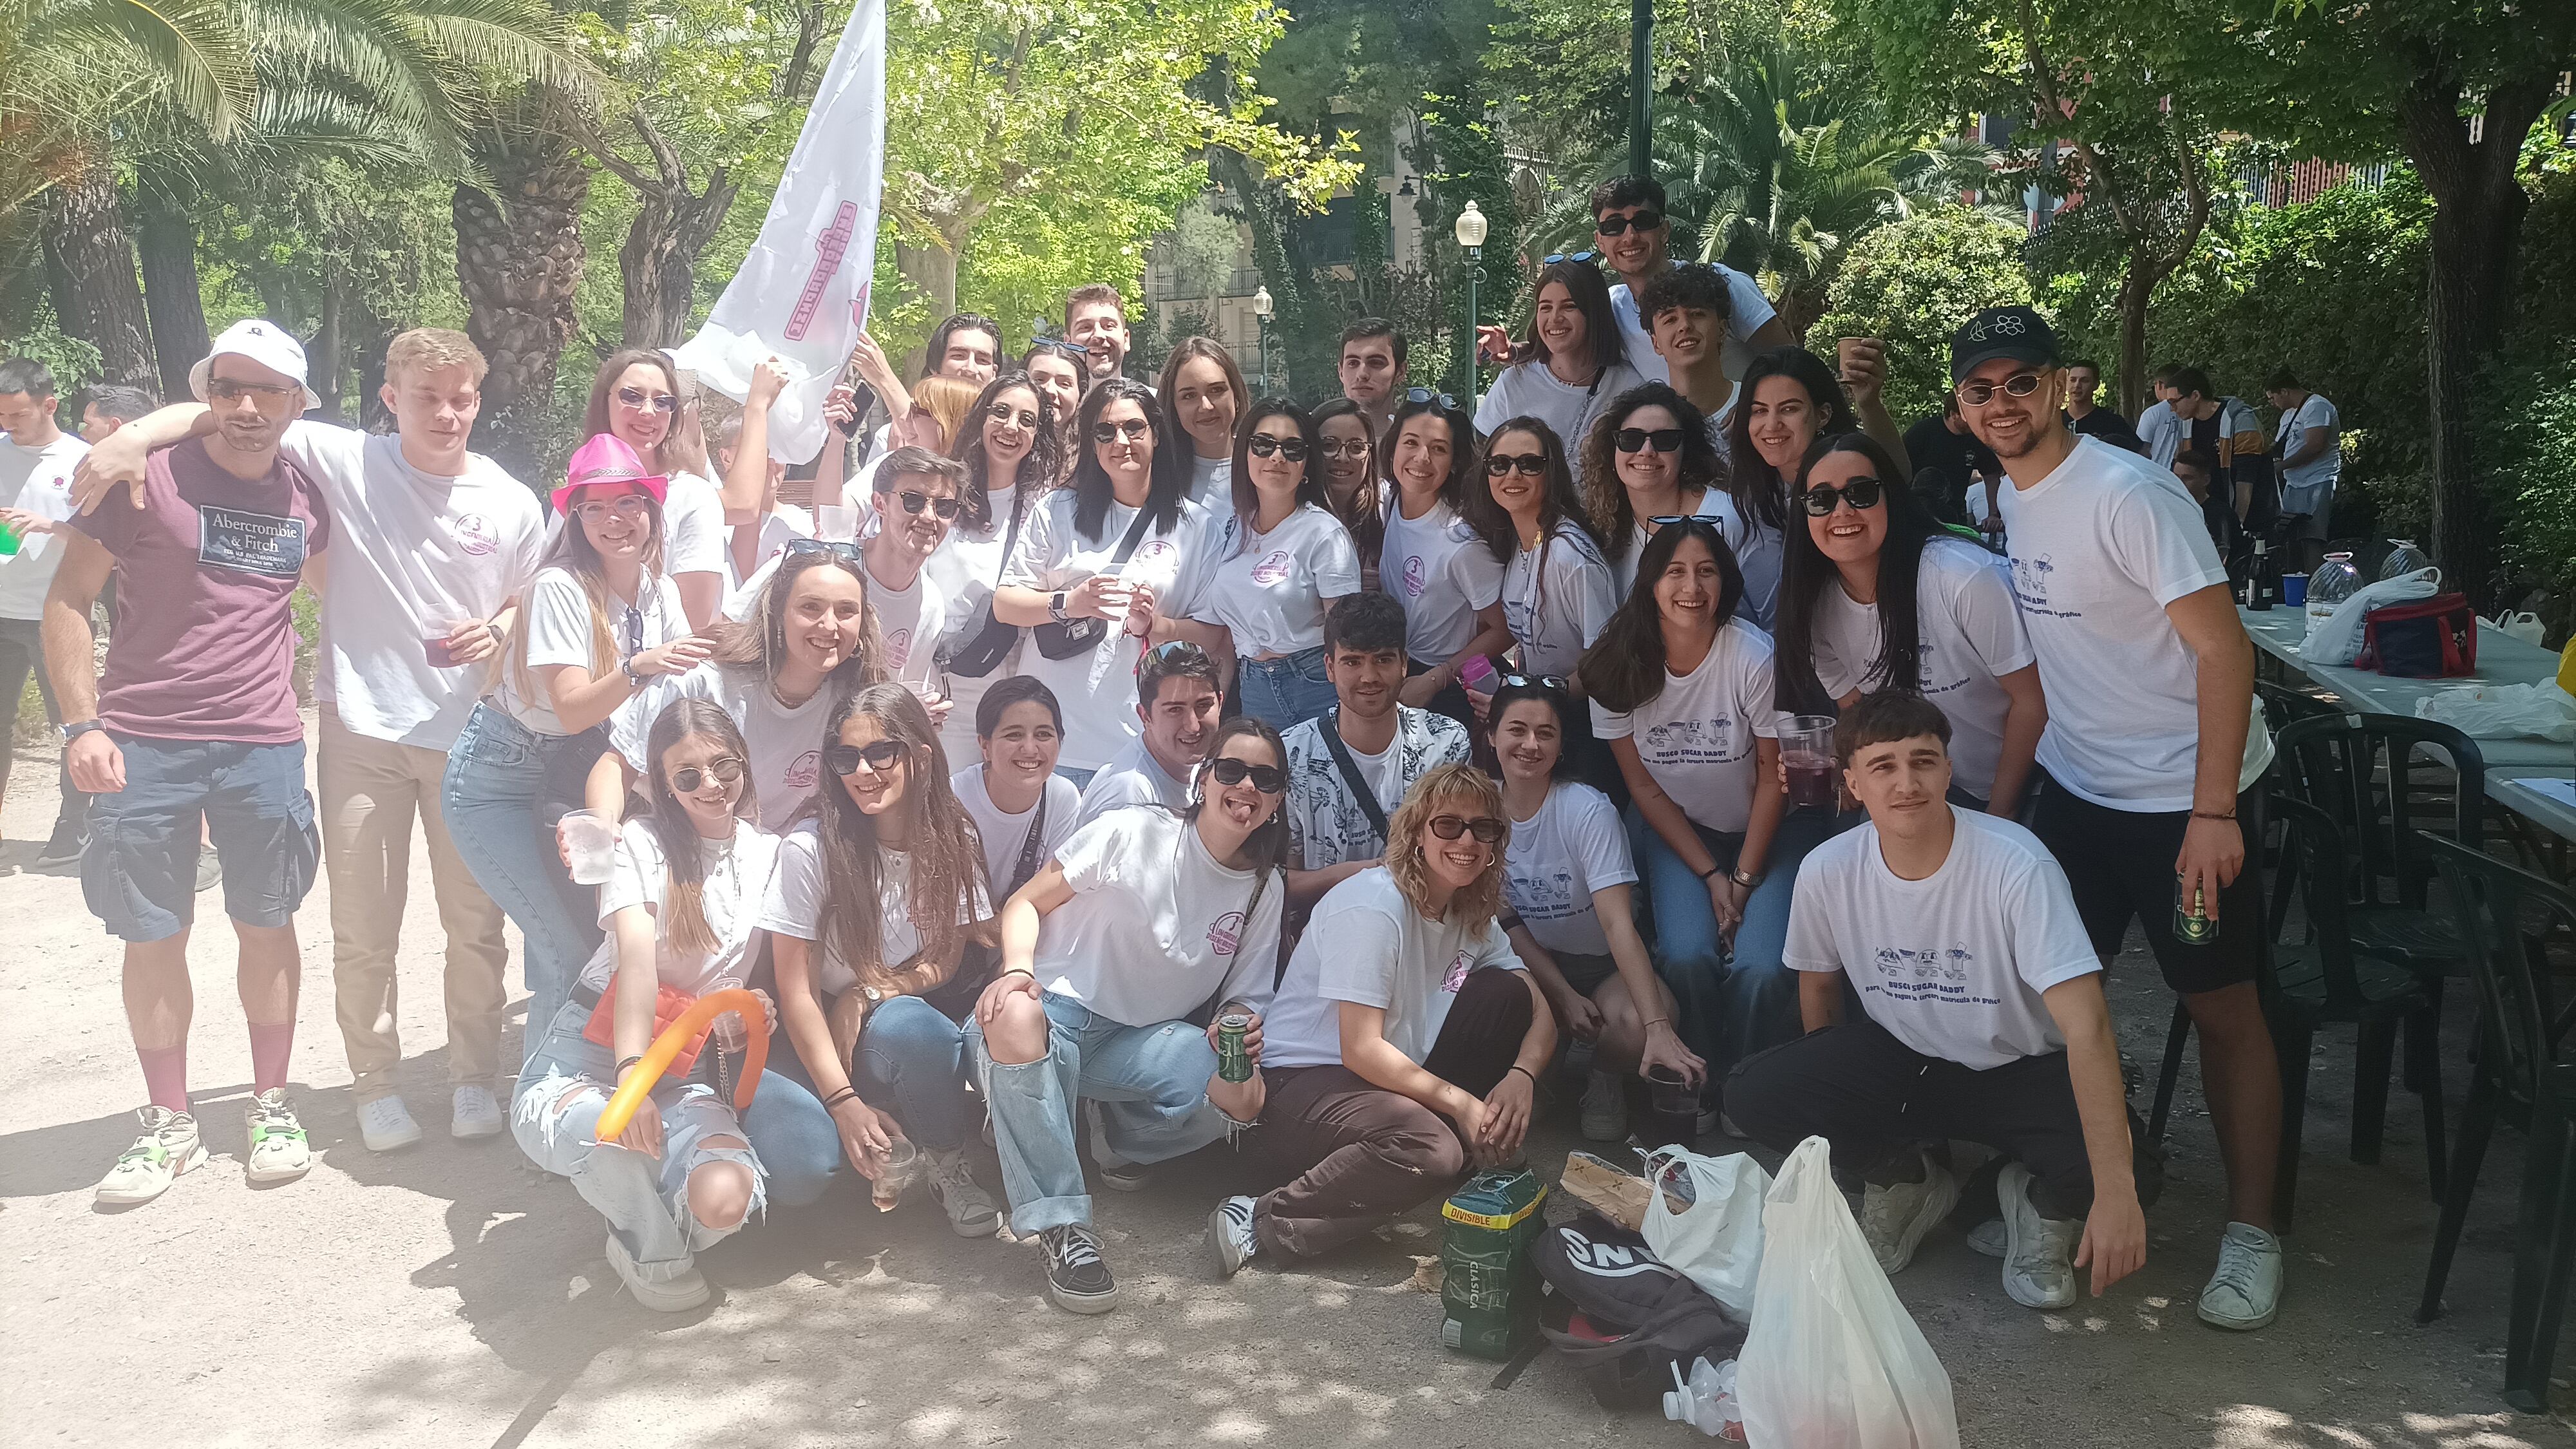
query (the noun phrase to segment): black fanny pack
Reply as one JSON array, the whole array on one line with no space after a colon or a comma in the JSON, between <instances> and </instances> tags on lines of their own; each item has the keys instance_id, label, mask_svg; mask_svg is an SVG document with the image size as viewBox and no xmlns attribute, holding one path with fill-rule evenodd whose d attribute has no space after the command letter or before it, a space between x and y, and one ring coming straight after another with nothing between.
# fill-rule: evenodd
<instances>
[{"instance_id":1,"label":"black fanny pack","mask_svg":"<svg viewBox=\"0 0 2576 1449\"><path fill-rule=\"evenodd\" d=\"M1096 646L1107 631L1107 622L1096 617L1060 622L1052 621L1033 627L1031 635L1042 656L1050 660L1071 658ZM1108 564L1108 571L1114 572L1125 564L1139 544L1152 518L1150 502L1140 511Z\"/></svg>"}]
</instances>

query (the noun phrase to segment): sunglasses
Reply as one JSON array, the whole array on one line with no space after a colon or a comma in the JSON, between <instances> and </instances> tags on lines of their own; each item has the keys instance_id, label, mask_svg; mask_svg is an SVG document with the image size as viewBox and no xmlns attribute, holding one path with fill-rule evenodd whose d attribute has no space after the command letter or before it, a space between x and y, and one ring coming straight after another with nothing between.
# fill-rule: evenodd
<instances>
[{"instance_id":1,"label":"sunglasses","mask_svg":"<svg viewBox=\"0 0 2576 1449\"><path fill-rule=\"evenodd\" d=\"M1502 684L1507 687L1520 688L1537 688L1562 693L1570 689L1569 681L1562 677L1549 675L1533 676L1515 673L1508 673L1500 676Z\"/></svg>"},{"instance_id":2,"label":"sunglasses","mask_svg":"<svg viewBox=\"0 0 2576 1449\"><path fill-rule=\"evenodd\" d=\"M1230 786L1240 784L1248 778L1256 790L1265 795L1276 795L1284 792L1285 775L1278 767L1251 763L1232 757L1219 757L1208 763L1208 773L1218 784Z\"/></svg>"},{"instance_id":3,"label":"sunglasses","mask_svg":"<svg viewBox=\"0 0 2576 1449\"><path fill-rule=\"evenodd\" d=\"M1811 517L1822 518L1831 515L1840 504L1847 503L1855 510L1866 510L1877 506L1882 502L1883 488L1882 481L1871 476L1851 480L1841 488L1825 485L1812 485L1801 494L1805 511Z\"/></svg>"},{"instance_id":4,"label":"sunglasses","mask_svg":"<svg viewBox=\"0 0 2576 1449\"><path fill-rule=\"evenodd\" d=\"M205 385L208 398L224 401L236 401L246 397L266 399L284 398L302 392L301 386L290 384L261 384L228 379L212 379Z\"/></svg>"},{"instance_id":5,"label":"sunglasses","mask_svg":"<svg viewBox=\"0 0 2576 1449\"><path fill-rule=\"evenodd\" d=\"M685 766L673 770L670 775L671 786L678 794L693 794L701 790L710 778L720 786L729 787L741 781L745 768L744 762L739 758L728 756L713 761L707 767Z\"/></svg>"},{"instance_id":6,"label":"sunglasses","mask_svg":"<svg viewBox=\"0 0 2576 1449\"><path fill-rule=\"evenodd\" d=\"M1140 678L1149 667L1160 670L1189 665L1213 671L1213 664L1203 648L1192 642L1184 640L1169 640L1140 651L1134 672Z\"/></svg>"},{"instance_id":7,"label":"sunglasses","mask_svg":"<svg viewBox=\"0 0 2576 1449\"><path fill-rule=\"evenodd\" d=\"M957 517L962 507L961 500L951 497L934 498L919 492L907 490L896 494L906 514L919 515L927 506L938 520L948 521Z\"/></svg>"},{"instance_id":8,"label":"sunglasses","mask_svg":"<svg viewBox=\"0 0 2576 1449\"><path fill-rule=\"evenodd\" d=\"M1505 830L1504 822L1493 817L1480 816L1470 819L1451 814L1434 816L1429 824L1431 830L1439 839L1454 841L1464 834L1472 834L1478 843L1493 845L1501 839Z\"/></svg>"},{"instance_id":9,"label":"sunglasses","mask_svg":"<svg viewBox=\"0 0 2576 1449\"><path fill-rule=\"evenodd\" d=\"M624 655L631 656L642 649L644 622L643 613L639 606L630 605L625 609L622 621L622 633L624 644Z\"/></svg>"},{"instance_id":10,"label":"sunglasses","mask_svg":"<svg viewBox=\"0 0 2576 1449\"><path fill-rule=\"evenodd\" d=\"M634 387L621 387L616 390L616 399L626 407L640 410L645 409L666 414L675 413L679 404L676 395L668 393L650 393Z\"/></svg>"},{"instance_id":11,"label":"sunglasses","mask_svg":"<svg viewBox=\"0 0 2576 1449\"><path fill-rule=\"evenodd\" d=\"M859 564L863 557L858 543L844 541L831 541L809 538L790 538L782 551L787 557L817 554L828 554L850 564Z\"/></svg>"},{"instance_id":12,"label":"sunglasses","mask_svg":"<svg viewBox=\"0 0 2576 1449\"><path fill-rule=\"evenodd\" d=\"M626 517L640 517L646 513L650 501L645 495L629 493L609 499L585 501L575 506L573 512L583 523L596 524L613 516Z\"/></svg>"},{"instance_id":13,"label":"sunglasses","mask_svg":"<svg viewBox=\"0 0 2576 1449\"><path fill-rule=\"evenodd\" d=\"M1666 220L1662 213L1646 208L1628 216L1601 217L1596 220L1596 232L1603 236L1620 236L1633 229L1640 231L1652 230L1662 226Z\"/></svg>"},{"instance_id":14,"label":"sunglasses","mask_svg":"<svg viewBox=\"0 0 2576 1449\"><path fill-rule=\"evenodd\" d=\"M1551 266L1566 262L1581 263L1593 262L1600 255L1597 250L1587 249L1582 251L1571 253L1551 253L1541 259L1542 265Z\"/></svg>"},{"instance_id":15,"label":"sunglasses","mask_svg":"<svg viewBox=\"0 0 2576 1449\"><path fill-rule=\"evenodd\" d=\"M1309 445L1303 438L1281 438L1273 435L1256 433L1248 440L1247 449L1252 456L1267 458L1277 455L1291 462L1303 462L1309 455Z\"/></svg>"},{"instance_id":16,"label":"sunglasses","mask_svg":"<svg viewBox=\"0 0 2576 1449\"><path fill-rule=\"evenodd\" d=\"M2037 372L2025 372L2011 376L2000 384L1979 381L1962 383L1954 386L1954 393L1964 406L1981 407L1989 403L1996 392L2000 391L2014 398L2023 398L2032 395L2041 385L2044 378Z\"/></svg>"},{"instance_id":17,"label":"sunglasses","mask_svg":"<svg viewBox=\"0 0 2576 1449\"><path fill-rule=\"evenodd\" d=\"M836 776L846 777L855 774L863 761L878 774L888 773L905 757L906 749L902 743L892 740L880 740L864 746L833 744L823 751L826 764Z\"/></svg>"},{"instance_id":18,"label":"sunglasses","mask_svg":"<svg viewBox=\"0 0 2576 1449\"><path fill-rule=\"evenodd\" d=\"M1455 411L1459 407L1453 395L1422 387L1410 387L1404 395L1404 402L1413 405L1435 403L1443 411Z\"/></svg>"},{"instance_id":19,"label":"sunglasses","mask_svg":"<svg viewBox=\"0 0 2576 1449\"><path fill-rule=\"evenodd\" d=\"M1084 344L1061 339L1038 339L1031 343L1030 352L1049 351L1056 352L1075 359L1086 359L1092 350Z\"/></svg>"},{"instance_id":20,"label":"sunglasses","mask_svg":"<svg viewBox=\"0 0 2576 1449\"><path fill-rule=\"evenodd\" d=\"M1648 430L1635 428L1619 428L1613 435L1614 446L1620 453L1634 453L1648 449L1659 454L1677 453L1684 446L1685 431L1678 428Z\"/></svg>"},{"instance_id":21,"label":"sunglasses","mask_svg":"<svg viewBox=\"0 0 2576 1449\"><path fill-rule=\"evenodd\" d=\"M1490 454L1485 459L1484 469L1489 477L1499 478L1516 471L1525 477L1542 477L1546 467L1545 454L1524 454L1520 455Z\"/></svg>"},{"instance_id":22,"label":"sunglasses","mask_svg":"<svg viewBox=\"0 0 2576 1449\"><path fill-rule=\"evenodd\" d=\"M1130 419L1120 423L1098 422L1090 429L1093 443L1104 445L1116 442L1122 434L1126 439L1133 441L1143 439L1150 430L1150 424L1145 419Z\"/></svg>"}]
</instances>

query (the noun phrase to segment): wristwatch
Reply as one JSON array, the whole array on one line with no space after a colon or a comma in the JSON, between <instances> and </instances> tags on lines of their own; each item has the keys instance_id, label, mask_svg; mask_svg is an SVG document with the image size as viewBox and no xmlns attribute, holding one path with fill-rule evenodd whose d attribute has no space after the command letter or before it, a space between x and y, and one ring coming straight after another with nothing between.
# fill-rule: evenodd
<instances>
[{"instance_id":1,"label":"wristwatch","mask_svg":"<svg viewBox=\"0 0 2576 1449\"><path fill-rule=\"evenodd\" d=\"M632 660L634 656L630 655L619 661L619 669L631 687L640 690L645 682L633 666Z\"/></svg>"},{"instance_id":2,"label":"wristwatch","mask_svg":"<svg viewBox=\"0 0 2576 1449\"><path fill-rule=\"evenodd\" d=\"M1758 886L1763 877L1738 869L1731 873L1729 879L1733 884L1749 890Z\"/></svg>"},{"instance_id":3,"label":"wristwatch","mask_svg":"<svg viewBox=\"0 0 2576 1449\"><path fill-rule=\"evenodd\" d=\"M1068 596L1067 591L1057 591L1050 596L1048 607L1050 615L1054 622L1062 624L1071 622L1065 608Z\"/></svg>"},{"instance_id":4,"label":"wristwatch","mask_svg":"<svg viewBox=\"0 0 2576 1449\"><path fill-rule=\"evenodd\" d=\"M61 733L63 740L66 744L82 735L104 729L103 721L93 718L62 726Z\"/></svg>"}]
</instances>

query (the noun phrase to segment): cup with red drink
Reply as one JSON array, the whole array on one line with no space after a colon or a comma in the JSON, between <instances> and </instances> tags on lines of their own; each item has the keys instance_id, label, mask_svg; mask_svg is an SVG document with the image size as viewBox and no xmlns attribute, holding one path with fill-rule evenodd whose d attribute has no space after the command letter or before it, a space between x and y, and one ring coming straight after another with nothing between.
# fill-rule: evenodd
<instances>
[{"instance_id":1,"label":"cup with red drink","mask_svg":"<svg viewBox=\"0 0 2576 1449\"><path fill-rule=\"evenodd\" d=\"M1779 746L1791 805L1830 810L1836 806L1835 761L1833 743L1835 721L1832 717L1799 715L1784 718L1779 731Z\"/></svg>"}]
</instances>

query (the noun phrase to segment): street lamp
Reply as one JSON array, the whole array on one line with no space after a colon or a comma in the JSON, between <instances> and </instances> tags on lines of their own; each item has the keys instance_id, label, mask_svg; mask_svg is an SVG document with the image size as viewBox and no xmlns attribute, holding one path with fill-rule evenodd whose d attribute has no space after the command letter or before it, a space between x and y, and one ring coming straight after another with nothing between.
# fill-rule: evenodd
<instances>
[{"instance_id":1,"label":"street lamp","mask_svg":"<svg viewBox=\"0 0 2576 1449\"><path fill-rule=\"evenodd\" d=\"M1270 392L1267 351L1267 331L1275 310L1274 300L1265 285L1257 288L1251 302L1257 325L1257 345L1259 357L1260 389L1265 396Z\"/></svg>"},{"instance_id":2,"label":"street lamp","mask_svg":"<svg viewBox=\"0 0 2576 1449\"><path fill-rule=\"evenodd\" d=\"M1466 383L1463 402L1472 410L1475 403L1477 376L1476 355L1477 317L1477 287L1482 245L1488 234L1488 221L1474 200L1468 200L1456 220L1454 230L1455 240L1466 250L1468 257L1467 297L1468 305L1468 344L1466 352Z\"/></svg>"}]
</instances>

